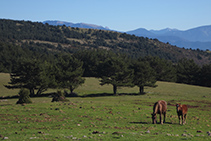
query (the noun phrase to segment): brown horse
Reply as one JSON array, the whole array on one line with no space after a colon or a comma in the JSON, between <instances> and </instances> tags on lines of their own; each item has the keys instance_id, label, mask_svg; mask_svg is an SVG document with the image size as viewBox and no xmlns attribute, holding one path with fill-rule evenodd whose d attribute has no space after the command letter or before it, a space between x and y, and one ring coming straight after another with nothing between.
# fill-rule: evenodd
<instances>
[{"instance_id":1,"label":"brown horse","mask_svg":"<svg viewBox=\"0 0 211 141\"><path fill-rule=\"evenodd\" d=\"M187 105L182 105L179 103L177 104L176 105L176 109L179 120L179 124L181 124L180 115L182 118L182 124L185 124L186 122L187 112L188 110Z\"/></svg>"},{"instance_id":2,"label":"brown horse","mask_svg":"<svg viewBox=\"0 0 211 141\"><path fill-rule=\"evenodd\" d=\"M153 107L153 113L151 114L152 116L152 123L155 124L157 123L157 119L156 114L160 114L160 122L161 124L165 123L166 114L167 108L167 102L163 100L156 102ZM164 117L164 118L163 122L162 120L162 113Z\"/></svg>"}]
</instances>

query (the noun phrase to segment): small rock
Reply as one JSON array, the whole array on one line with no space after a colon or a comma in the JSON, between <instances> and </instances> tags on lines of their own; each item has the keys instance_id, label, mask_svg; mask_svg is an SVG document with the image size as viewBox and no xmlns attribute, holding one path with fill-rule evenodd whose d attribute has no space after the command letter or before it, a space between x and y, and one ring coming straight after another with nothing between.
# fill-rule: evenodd
<instances>
[{"instance_id":1,"label":"small rock","mask_svg":"<svg viewBox=\"0 0 211 141\"><path fill-rule=\"evenodd\" d=\"M197 129L197 133L202 133L204 131L198 130Z\"/></svg>"},{"instance_id":2,"label":"small rock","mask_svg":"<svg viewBox=\"0 0 211 141\"><path fill-rule=\"evenodd\" d=\"M87 138L87 136L85 135L82 137Z\"/></svg>"},{"instance_id":3,"label":"small rock","mask_svg":"<svg viewBox=\"0 0 211 141\"><path fill-rule=\"evenodd\" d=\"M148 131L144 132L146 133L150 133L149 129Z\"/></svg>"},{"instance_id":4,"label":"small rock","mask_svg":"<svg viewBox=\"0 0 211 141\"><path fill-rule=\"evenodd\" d=\"M178 134L174 135L178 137L179 135Z\"/></svg>"},{"instance_id":5,"label":"small rock","mask_svg":"<svg viewBox=\"0 0 211 141\"><path fill-rule=\"evenodd\" d=\"M167 133L167 136L171 136L171 134Z\"/></svg>"},{"instance_id":6,"label":"small rock","mask_svg":"<svg viewBox=\"0 0 211 141\"><path fill-rule=\"evenodd\" d=\"M187 137L187 134L182 134L182 136Z\"/></svg>"},{"instance_id":7,"label":"small rock","mask_svg":"<svg viewBox=\"0 0 211 141\"><path fill-rule=\"evenodd\" d=\"M195 136L199 137L202 135L198 134Z\"/></svg>"},{"instance_id":8,"label":"small rock","mask_svg":"<svg viewBox=\"0 0 211 141\"><path fill-rule=\"evenodd\" d=\"M30 137L30 139L36 139L38 137Z\"/></svg>"},{"instance_id":9,"label":"small rock","mask_svg":"<svg viewBox=\"0 0 211 141\"><path fill-rule=\"evenodd\" d=\"M8 137L4 137L3 139L10 139Z\"/></svg>"},{"instance_id":10,"label":"small rock","mask_svg":"<svg viewBox=\"0 0 211 141\"><path fill-rule=\"evenodd\" d=\"M195 137L193 135L189 133L188 136L193 137Z\"/></svg>"},{"instance_id":11,"label":"small rock","mask_svg":"<svg viewBox=\"0 0 211 141\"><path fill-rule=\"evenodd\" d=\"M73 135L69 135L71 136L66 136L67 139L68 137L68 139L73 137Z\"/></svg>"}]
</instances>

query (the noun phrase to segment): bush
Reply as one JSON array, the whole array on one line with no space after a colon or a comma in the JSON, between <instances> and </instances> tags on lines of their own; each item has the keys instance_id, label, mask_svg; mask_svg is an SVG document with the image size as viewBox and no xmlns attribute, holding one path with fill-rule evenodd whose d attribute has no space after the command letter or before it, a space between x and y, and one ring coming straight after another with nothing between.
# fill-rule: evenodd
<instances>
[{"instance_id":1,"label":"bush","mask_svg":"<svg viewBox=\"0 0 211 141\"><path fill-rule=\"evenodd\" d=\"M25 89L21 89L19 92L19 99L16 104L30 103L32 103L32 102L29 95L30 94L29 90Z\"/></svg>"},{"instance_id":2,"label":"bush","mask_svg":"<svg viewBox=\"0 0 211 141\"><path fill-rule=\"evenodd\" d=\"M54 96L52 100L52 102L56 101L57 103L59 101L64 102L68 102L69 100L65 98L64 94L60 91L58 91Z\"/></svg>"}]
</instances>

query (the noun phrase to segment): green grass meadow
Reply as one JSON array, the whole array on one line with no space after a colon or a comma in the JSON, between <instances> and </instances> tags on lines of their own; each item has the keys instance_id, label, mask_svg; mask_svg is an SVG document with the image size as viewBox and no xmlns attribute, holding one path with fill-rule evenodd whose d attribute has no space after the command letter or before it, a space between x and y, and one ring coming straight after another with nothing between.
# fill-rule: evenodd
<instances>
[{"instance_id":1,"label":"green grass meadow","mask_svg":"<svg viewBox=\"0 0 211 141\"><path fill-rule=\"evenodd\" d=\"M211 140L211 136L209 136L207 132L211 131L211 88L164 82L157 82L158 87L154 88L146 87L145 89L146 95L137 95L138 91L138 87L130 88L118 88L118 95L112 95L112 86L108 85L102 86L99 85L99 80L95 78L86 78L85 83L74 91L80 96L78 97L66 97L71 101L67 102L51 102L52 97L41 97L31 98L33 103L24 105L16 104L18 100L17 98L0 99L0 139L4 139L17 141L30 140L100 140L124 140L128 141L149 140L197 140ZM165 100L168 104L167 117L166 121L163 125L157 124L152 124L151 116L153 105L157 100ZM8 90L3 85L7 84L10 78L8 74L0 73L0 97L4 97L17 95L19 90ZM175 104L178 102L189 105L186 125L179 125L179 121L176 112ZM50 89L47 93L58 91Z\"/></svg>"}]
</instances>

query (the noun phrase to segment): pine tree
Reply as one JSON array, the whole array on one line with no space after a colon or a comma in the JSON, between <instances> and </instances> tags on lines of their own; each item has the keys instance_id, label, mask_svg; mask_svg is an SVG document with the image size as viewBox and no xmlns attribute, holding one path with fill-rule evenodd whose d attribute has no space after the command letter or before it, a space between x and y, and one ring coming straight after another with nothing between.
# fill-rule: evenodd
<instances>
[{"instance_id":1,"label":"pine tree","mask_svg":"<svg viewBox=\"0 0 211 141\"><path fill-rule=\"evenodd\" d=\"M199 78L200 82L199 80L200 84L199 85L210 87L211 87L211 64L206 64L208 65L203 65L200 72L200 76Z\"/></svg>"},{"instance_id":2,"label":"pine tree","mask_svg":"<svg viewBox=\"0 0 211 141\"><path fill-rule=\"evenodd\" d=\"M23 60L19 62L10 75L11 79L11 80L8 85L4 86L10 89L11 88L24 88L29 89L31 97L35 95L35 90L39 90L37 91L37 95L40 94L46 90L50 87L55 87L56 84L55 83L54 76L50 75L52 74L50 68L46 62L42 63L36 60Z\"/></svg>"},{"instance_id":3,"label":"pine tree","mask_svg":"<svg viewBox=\"0 0 211 141\"><path fill-rule=\"evenodd\" d=\"M123 86L133 86L132 82L132 78L131 80L133 74L131 69L129 69L128 61L126 57L124 55L124 57L116 55L117 56L111 56L105 60L105 61L100 64L98 69L101 75L100 78L101 78L100 83L101 85L110 84L113 86L113 93L116 94L117 92L117 88Z\"/></svg>"},{"instance_id":4,"label":"pine tree","mask_svg":"<svg viewBox=\"0 0 211 141\"><path fill-rule=\"evenodd\" d=\"M193 60L183 59L181 59L178 63L176 67L177 69L177 81L178 83L193 84L198 84L198 83L200 68Z\"/></svg>"},{"instance_id":5,"label":"pine tree","mask_svg":"<svg viewBox=\"0 0 211 141\"><path fill-rule=\"evenodd\" d=\"M146 86L155 87L156 85L155 86L156 80L156 74L155 72L151 67L148 62L138 61L134 61L134 62L131 66L132 70L133 68L134 74L133 81L134 85L138 86L139 88L139 92L140 94L144 94L144 86Z\"/></svg>"},{"instance_id":6,"label":"pine tree","mask_svg":"<svg viewBox=\"0 0 211 141\"><path fill-rule=\"evenodd\" d=\"M62 55L64 56L59 56L55 66L56 67L55 76L56 81L58 85L58 87L62 88L66 88L70 89L71 93L73 93L74 89L75 89L79 86L84 83L85 79L83 78L82 77L84 71L82 67L83 66L83 62L82 62L74 57L73 57L69 55Z\"/></svg>"}]
</instances>

